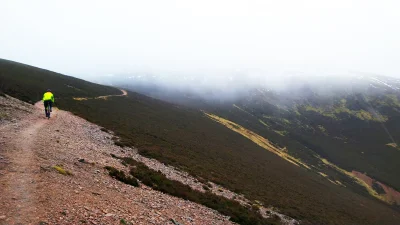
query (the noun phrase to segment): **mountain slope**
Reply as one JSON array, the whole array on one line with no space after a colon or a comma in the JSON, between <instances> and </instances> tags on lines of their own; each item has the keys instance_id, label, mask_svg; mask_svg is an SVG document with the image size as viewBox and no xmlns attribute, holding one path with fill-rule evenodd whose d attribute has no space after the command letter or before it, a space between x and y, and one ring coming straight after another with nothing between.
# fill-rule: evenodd
<instances>
[{"instance_id":1,"label":"mountain slope","mask_svg":"<svg viewBox=\"0 0 400 225\"><path fill-rule=\"evenodd\" d=\"M114 99L110 101L74 101L70 100L67 104L70 110L87 119L114 131L121 139L116 144L138 147L140 153L157 159L166 163L174 165L190 173L223 185L231 189L242 193L254 200L259 200L265 204L279 208L283 213L307 223L345 223L360 224L365 223L376 224L384 218L380 216L388 210L385 218L395 219L398 213L393 211L387 206L369 198L367 193L363 197L333 184L317 175L295 166L264 150L252 142L208 119L199 111L169 104L136 94L131 92L128 98ZM364 208L359 204L372 206L372 208ZM363 219L367 214L369 219Z\"/></svg>"},{"instance_id":2,"label":"mountain slope","mask_svg":"<svg viewBox=\"0 0 400 225\"><path fill-rule=\"evenodd\" d=\"M318 168L314 171L325 175L330 173L332 168L328 170L320 166L321 162L320 158L325 158L337 167L341 167L340 173L354 178L352 174L363 174L376 181L363 191L378 196L377 192L387 189L379 198L395 205L400 204L399 181L397 174L400 170L397 160L400 156L398 145L399 140L400 114L400 80L388 77L366 74L358 74L335 78L321 76L304 81L296 77L286 77L286 88L277 89L266 84L255 85L248 87L244 86L236 93L231 94L230 98L224 97L235 84L228 80L221 86L221 90L213 89L201 92L194 88L188 88L165 86L163 79L152 76L150 80L140 77L137 84L125 79L122 84L126 87L168 101L182 104L214 114L223 120L227 120L240 125L254 133L261 136L286 149L290 155L300 159ZM337 178L336 173L325 177L331 180L344 181ZM185 83L188 87L192 84L183 79L176 78L178 83ZM357 183L362 181L355 178ZM354 190L358 193L363 190Z\"/></svg>"},{"instance_id":3,"label":"mountain slope","mask_svg":"<svg viewBox=\"0 0 400 225\"><path fill-rule=\"evenodd\" d=\"M0 89L5 93L22 100L33 104L40 100L47 89L51 89L56 95L56 100L61 98L80 97L92 97L113 94L121 94L118 89L92 83L79 79L31 66L3 59L0 59Z\"/></svg>"},{"instance_id":4,"label":"mountain slope","mask_svg":"<svg viewBox=\"0 0 400 225\"><path fill-rule=\"evenodd\" d=\"M395 224L400 222L399 212L391 206L372 197L363 188L356 185L350 185L357 191L334 184L319 174L309 170L295 165L266 150L252 141L212 120L199 110L171 104L131 92L125 97L110 97L106 99L90 99L83 101L74 100L73 97L85 97L74 93L62 98L56 101L62 108L72 112L88 120L115 132L121 138L115 140L116 144L123 146L136 146L141 154L155 158L161 161L175 166L196 176L200 180L209 180L222 185L234 191L242 193L251 200L259 202L267 206L271 205L279 209L283 213L300 220L305 224ZM260 129L269 121L262 123L253 117L254 112L238 104L231 109L212 106L206 109L221 117L227 118L267 139L280 148L285 148L297 158L301 158L304 162L314 165L313 150L306 148L299 141L287 141L284 130L274 129ZM329 175L334 176L351 184L353 180L330 168ZM22 94L31 87L20 84ZM268 107L269 115L280 110ZM10 93L9 89L0 89L6 93ZM110 93L102 93L98 95L106 95ZM17 85L19 80L13 80ZM7 74L9 80L12 75ZM59 93L55 92L56 98Z\"/></svg>"}]
</instances>

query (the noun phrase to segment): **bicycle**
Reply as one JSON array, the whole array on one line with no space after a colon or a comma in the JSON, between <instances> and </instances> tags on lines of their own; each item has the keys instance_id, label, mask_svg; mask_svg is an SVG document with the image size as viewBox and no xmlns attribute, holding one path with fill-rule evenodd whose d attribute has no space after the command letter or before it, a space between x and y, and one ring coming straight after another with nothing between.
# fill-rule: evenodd
<instances>
[{"instance_id":1,"label":"bicycle","mask_svg":"<svg viewBox=\"0 0 400 225\"><path fill-rule=\"evenodd\" d=\"M50 119L51 109L51 103L47 103L49 104L45 104L45 112L46 118Z\"/></svg>"}]
</instances>

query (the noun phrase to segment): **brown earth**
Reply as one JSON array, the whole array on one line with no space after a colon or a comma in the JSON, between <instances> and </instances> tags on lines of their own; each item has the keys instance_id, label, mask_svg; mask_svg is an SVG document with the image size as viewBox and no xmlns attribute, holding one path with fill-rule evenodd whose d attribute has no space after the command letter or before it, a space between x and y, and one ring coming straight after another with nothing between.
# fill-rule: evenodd
<instances>
[{"instance_id":1,"label":"brown earth","mask_svg":"<svg viewBox=\"0 0 400 225\"><path fill-rule=\"evenodd\" d=\"M385 194L382 194L387 201L391 203L395 203L399 205L400 205L400 192L399 192L391 187L388 186L374 179L363 173L356 171L352 171L353 174L357 177L364 181L370 188L373 188L373 184L375 183L381 187L384 190Z\"/></svg>"}]
</instances>

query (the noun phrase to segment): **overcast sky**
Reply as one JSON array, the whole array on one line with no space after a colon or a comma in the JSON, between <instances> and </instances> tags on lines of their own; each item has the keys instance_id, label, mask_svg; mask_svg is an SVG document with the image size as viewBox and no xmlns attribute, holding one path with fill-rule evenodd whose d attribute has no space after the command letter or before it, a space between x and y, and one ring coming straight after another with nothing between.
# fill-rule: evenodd
<instances>
[{"instance_id":1,"label":"overcast sky","mask_svg":"<svg viewBox=\"0 0 400 225\"><path fill-rule=\"evenodd\" d=\"M270 74L290 71L310 73L339 73L345 71L359 71L400 77L400 1L379 0L371 1L334 0L330 1L320 0L273 0L245 0L241 1L229 0L202 0L194 1L186 0L96 1L82 0L78 1L0 0L1 7L0 20L0 57L71 75L97 75L142 72L164 73L173 72L192 74L203 72L217 73L221 71L253 70L266 71Z\"/></svg>"}]
</instances>

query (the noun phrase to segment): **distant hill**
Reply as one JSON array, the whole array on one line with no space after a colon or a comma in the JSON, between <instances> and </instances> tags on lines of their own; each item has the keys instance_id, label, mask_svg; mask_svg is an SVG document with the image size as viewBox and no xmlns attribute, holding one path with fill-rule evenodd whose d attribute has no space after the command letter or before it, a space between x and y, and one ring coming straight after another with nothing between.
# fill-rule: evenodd
<instances>
[{"instance_id":1,"label":"distant hill","mask_svg":"<svg viewBox=\"0 0 400 225\"><path fill-rule=\"evenodd\" d=\"M396 189L398 188L394 174L385 168L372 170L379 165L373 163L373 157L364 156L363 160L358 159L363 153L358 153L341 140L342 136L334 132L349 121L355 122L350 127L377 128L381 121L375 121L374 117L367 116L367 120L360 120L357 113L343 109L349 119L346 123L342 122L342 114L336 115L336 119L323 115L329 113L319 109L322 105L304 103L295 110L280 107L272 102L260 97L260 103L255 99L250 100L246 97L234 102L202 102L201 107L189 107L166 102L132 92L126 97L111 97L106 100L102 99L75 100L72 98L120 93L116 88L98 85L25 65L6 61L0 67L1 74L0 79L1 83L7 81L8 85L1 87L1 91L27 101L35 101L40 99L43 90L51 86L57 96L62 96L59 102L61 107L115 132L121 138L115 141L117 145L136 146L141 154L155 158L161 161L175 166L196 176L200 179L213 181L260 203L276 207L283 213L302 221L302 224L395 224L400 223L400 215L398 207L387 202L379 185L369 189L360 184L362 180L354 178L360 175L350 176L352 169L349 162L354 161L354 169L360 172L366 172L366 167L377 173L373 178ZM391 163L397 156L396 148L387 144L382 133L382 142L384 146L378 151L386 151L387 168L392 167L394 171L398 171L397 165ZM358 141L349 146L357 146L361 139L353 132L344 137ZM373 149L363 144L364 154L374 154ZM37 97L28 97L37 93ZM387 114L389 122L392 116Z\"/></svg>"},{"instance_id":2,"label":"distant hill","mask_svg":"<svg viewBox=\"0 0 400 225\"><path fill-rule=\"evenodd\" d=\"M112 94L120 94L119 90L115 88L96 84L72 77L46 70L24 64L3 59L0 59L0 88L3 92L26 102L34 103L41 100L43 93L48 89L50 89L55 93L56 99L74 97L91 97Z\"/></svg>"}]
</instances>

